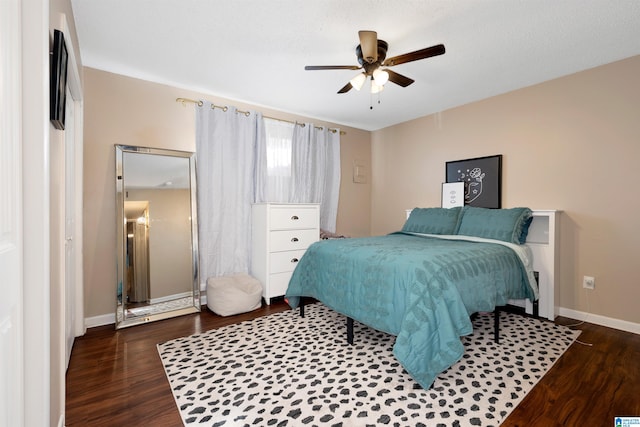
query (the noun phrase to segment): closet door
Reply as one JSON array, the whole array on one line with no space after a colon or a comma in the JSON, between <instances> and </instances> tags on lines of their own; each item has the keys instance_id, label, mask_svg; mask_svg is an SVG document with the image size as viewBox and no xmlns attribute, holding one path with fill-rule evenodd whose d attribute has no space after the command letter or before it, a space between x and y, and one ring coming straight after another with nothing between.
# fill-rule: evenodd
<instances>
[{"instance_id":1,"label":"closet door","mask_svg":"<svg viewBox=\"0 0 640 427\"><path fill-rule=\"evenodd\" d=\"M17 426L24 425L23 377L24 369L23 318L24 314L22 264L22 187L21 128L22 124L21 109L21 26L21 1L1 1L0 6L0 38L3 42L3 59L0 63L0 149L0 230L0 271L2 275L2 296L0 300L0 379L0 426ZM6 112L19 112L12 115Z\"/></svg>"}]
</instances>

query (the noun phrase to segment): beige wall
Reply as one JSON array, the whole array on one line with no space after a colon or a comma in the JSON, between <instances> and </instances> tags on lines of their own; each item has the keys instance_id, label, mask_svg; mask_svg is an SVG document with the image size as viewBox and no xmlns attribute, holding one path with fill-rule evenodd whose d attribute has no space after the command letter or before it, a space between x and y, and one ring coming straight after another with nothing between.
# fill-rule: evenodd
<instances>
[{"instance_id":1,"label":"beige wall","mask_svg":"<svg viewBox=\"0 0 640 427\"><path fill-rule=\"evenodd\" d=\"M190 104L184 105L174 102L176 98L206 99L220 105L234 105L241 109L258 110L271 117L288 120L311 121L318 125L338 126L333 124L226 100L208 95L113 74L85 67L84 72L85 85L84 194L84 257L85 317L91 317L113 314L115 310L116 279L115 254L115 166L114 143L191 151L195 151L195 107ZM337 232L354 236L368 235L370 230L371 180L363 184L354 184L352 178L352 166L355 160L363 163L370 171L370 132L350 128L343 128L347 133L341 137L341 163L342 177L337 225Z\"/></svg>"},{"instance_id":2,"label":"beige wall","mask_svg":"<svg viewBox=\"0 0 640 427\"><path fill-rule=\"evenodd\" d=\"M372 235L401 229L407 207L440 205L440 190L446 161L498 154L503 154L503 207L528 206L534 209L562 209L560 256L561 261L560 306L567 308L640 324L640 283L635 268L640 256L640 230L636 216L640 209L640 198L636 198L640 152L640 56L625 60L380 130L372 134ZM583 275L595 276L596 289L588 292L582 288Z\"/></svg>"}]
</instances>

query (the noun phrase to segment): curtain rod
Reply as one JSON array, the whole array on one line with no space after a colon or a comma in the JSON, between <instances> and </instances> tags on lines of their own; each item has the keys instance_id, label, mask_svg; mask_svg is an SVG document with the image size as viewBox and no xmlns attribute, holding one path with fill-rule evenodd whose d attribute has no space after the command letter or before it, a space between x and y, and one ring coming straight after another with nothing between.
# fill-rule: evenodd
<instances>
[{"instance_id":1,"label":"curtain rod","mask_svg":"<svg viewBox=\"0 0 640 427\"><path fill-rule=\"evenodd\" d=\"M175 102L181 102L185 107L187 103L191 103L196 104L199 106L203 106L203 101L199 100L191 100L193 99L178 97ZM263 117L273 120L295 124L304 127L306 123L301 123L283 119L281 119L263 115ZM226 106L221 106L211 103L211 108L218 108L226 112L229 108ZM237 113L244 114L245 116L249 116L250 112L246 111L237 110ZM337 132L337 129L333 128L329 128L327 129L333 133ZM346 131L341 130L339 135L346 135ZM315 129L324 129L320 126L316 126Z\"/></svg>"}]
</instances>

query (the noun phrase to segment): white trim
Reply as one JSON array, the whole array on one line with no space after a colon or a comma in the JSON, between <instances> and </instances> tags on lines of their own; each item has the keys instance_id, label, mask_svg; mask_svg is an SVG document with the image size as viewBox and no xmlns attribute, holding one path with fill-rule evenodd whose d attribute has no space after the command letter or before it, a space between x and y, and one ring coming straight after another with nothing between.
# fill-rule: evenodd
<instances>
[{"instance_id":1,"label":"white trim","mask_svg":"<svg viewBox=\"0 0 640 427\"><path fill-rule=\"evenodd\" d=\"M110 314L106 314L92 317L85 318L84 321L85 328L89 328L107 325L111 324L115 324L115 312Z\"/></svg>"},{"instance_id":2,"label":"white trim","mask_svg":"<svg viewBox=\"0 0 640 427\"><path fill-rule=\"evenodd\" d=\"M51 125L49 121L49 0L37 0L22 4L22 64L23 172L23 237L24 331L24 402L24 426L45 426L51 423L51 394L50 297L50 153L49 149Z\"/></svg>"},{"instance_id":3,"label":"white trim","mask_svg":"<svg viewBox=\"0 0 640 427\"><path fill-rule=\"evenodd\" d=\"M0 304L0 377L2 378L0 388L0 425L25 426L24 413L29 405L24 397L24 373L28 366L25 362L26 356L23 350L26 341L23 314L27 305L23 277L23 231L22 203L24 195L22 191L22 112L22 29L21 10L24 6L20 0L1 1L0 5L0 40L2 40L2 60L0 64L0 111L4 112L0 118L0 198L2 202L0 209L0 270L2 274L2 304Z\"/></svg>"},{"instance_id":4,"label":"white trim","mask_svg":"<svg viewBox=\"0 0 640 427\"><path fill-rule=\"evenodd\" d=\"M633 333L636 334L640 334L640 324L627 321L589 313L561 307L559 309L559 315L565 317L598 325Z\"/></svg>"},{"instance_id":5,"label":"white trim","mask_svg":"<svg viewBox=\"0 0 640 427\"><path fill-rule=\"evenodd\" d=\"M74 136L75 172L76 179L75 194L75 243L76 258L75 265L75 274L76 282L74 290L75 300L75 312L76 316L73 332L76 337L83 335L87 331L82 321L84 316L83 261L82 253L83 231L83 155L83 92L75 54L75 47L65 13L59 13L61 29L65 35L65 42L68 48L68 64L67 69L69 73L67 80L68 87L74 103L74 127L73 132Z\"/></svg>"}]
</instances>

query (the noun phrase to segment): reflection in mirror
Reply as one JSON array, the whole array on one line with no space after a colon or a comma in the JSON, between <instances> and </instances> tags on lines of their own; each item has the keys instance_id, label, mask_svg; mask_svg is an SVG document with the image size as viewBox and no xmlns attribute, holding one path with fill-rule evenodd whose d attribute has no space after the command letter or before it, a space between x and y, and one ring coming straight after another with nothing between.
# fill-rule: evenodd
<instances>
[{"instance_id":1,"label":"reflection in mirror","mask_svg":"<svg viewBox=\"0 0 640 427\"><path fill-rule=\"evenodd\" d=\"M142 323L195 312L200 310L197 237L195 171L195 155L189 152L120 145L116 145L116 186L118 266L116 321L116 329Z\"/></svg>"}]
</instances>

